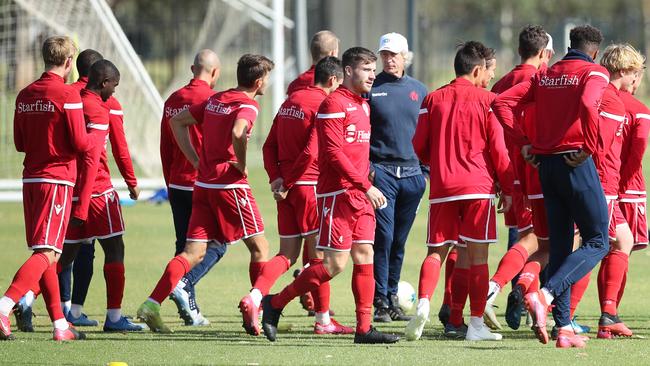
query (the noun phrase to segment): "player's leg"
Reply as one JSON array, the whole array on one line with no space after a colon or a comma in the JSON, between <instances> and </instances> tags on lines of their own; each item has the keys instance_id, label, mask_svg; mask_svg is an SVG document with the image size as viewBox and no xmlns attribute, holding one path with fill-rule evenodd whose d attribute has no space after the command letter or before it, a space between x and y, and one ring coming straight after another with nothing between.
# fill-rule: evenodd
<instances>
[{"instance_id":1,"label":"player's leg","mask_svg":"<svg viewBox=\"0 0 650 366\"><path fill-rule=\"evenodd\" d=\"M65 244L57 264L57 270L59 279L59 283L61 303L62 310L67 319L68 317L71 306L70 291L71 291L72 271L73 263L75 260L82 244L78 242L73 243L69 242Z\"/></svg>"},{"instance_id":2,"label":"player's leg","mask_svg":"<svg viewBox=\"0 0 650 366\"><path fill-rule=\"evenodd\" d=\"M444 334L446 337L454 339L464 339L467 332L467 327L464 322L463 316L463 312L469 293L470 270L471 264L465 242L460 242L454 247L457 252L457 260L451 278L451 296L450 317L447 325L445 325Z\"/></svg>"},{"instance_id":3,"label":"player's leg","mask_svg":"<svg viewBox=\"0 0 650 366\"><path fill-rule=\"evenodd\" d=\"M92 278L94 269L94 258L95 248L94 241L90 241L82 244L73 264L73 278L71 304L68 320L74 325L97 326L98 324L97 320L90 319L83 312L83 308Z\"/></svg>"},{"instance_id":4,"label":"player's leg","mask_svg":"<svg viewBox=\"0 0 650 366\"><path fill-rule=\"evenodd\" d=\"M445 265L444 292L443 301L438 313L438 318L442 325L446 326L449 320L450 315L451 303L451 296L452 290L451 285L451 281L453 273L458 256L455 246L449 253L446 260Z\"/></svg>"},{"instance_id":5,"label":"player's leg","mask_svg":"<svg viewBox=\"0 0 650 366\"><path fill-rule=\"evenodd\" d=\"M192 191L189 191L172 188L168 188L168 195L170 206L171 207L176 239L175 244L175 251L174 255L178 255L183 251L186 241L186 235L192 211Z\"/></svg>"}]
</instances>

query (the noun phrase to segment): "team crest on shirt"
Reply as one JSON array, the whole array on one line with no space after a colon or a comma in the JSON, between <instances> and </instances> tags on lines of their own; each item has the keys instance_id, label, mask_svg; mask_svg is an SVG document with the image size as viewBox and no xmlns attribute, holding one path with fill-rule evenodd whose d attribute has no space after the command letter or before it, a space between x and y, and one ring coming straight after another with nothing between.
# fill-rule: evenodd
<instances>
[{"instance_id":1,"label":"team crest on shirt","mask_svg":"<svg viewBox=\"0 0 650 366\"><path fill-rule=\"evenodd\" d=\"M248 202L248 201L245 197L241 197L240 199L239 197L239 203L240 207L243 206L247 206Z\"/></svg>"},{"instance_id":2,"label":"team crest on shirt","mask_svg":"<svg viewBox=\"0 0 650 366\"><path fill-rule=\"evenodd\" d=\"M57 203L54 207L56 214L57 215L59 215L61 212L63 208L62 205L58 204Z\"/></svg>"},{"instance_id":3,"label":"team crest on shirt","mask_svg":"<svg viewBox=\"0 0 650 366\"><path fill-rule=\"evenodd\" d=\"M357 142L362 143L369 142L370 136L370 131L357 130L356 126L355 124L351 124L347 126L345 133L345 141L349 143Z\"/></svg>"},{"instance_id":4,"label":"team crest on shirt","mask_svg":"<svg viewBox=\"0 0 650 366\"><path fill-rule=\"evenodd\" d=\"M409 96L412 101L416 101L417 102L419 98L419 97L416 91L411 91L409 95Z\"/></svg>"},{"instance_id":5,"label":"team crest on shirt","mask_svg":"<svg viewBox=\"0 0 650 366\"><path fill-rule=\"evenodd\" d=\"M114 192L109 192L111 193L107 193L109 194L107 195L111 202L113 202L115 197L114 194Z\"/></svg>"}]
</instances>

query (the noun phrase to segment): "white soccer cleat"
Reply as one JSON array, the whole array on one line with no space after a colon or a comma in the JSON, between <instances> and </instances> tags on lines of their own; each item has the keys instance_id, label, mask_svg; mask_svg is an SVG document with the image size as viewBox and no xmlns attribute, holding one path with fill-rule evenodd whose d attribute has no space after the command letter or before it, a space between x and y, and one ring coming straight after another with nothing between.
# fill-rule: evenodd
<instances>
[{"instance_id":1,"label":"white soccer cleat","mask_svg":"<svg viewBox=\"0 0 650 366\"><path fill-rule=\"evenodd\" d=\"M428 299L420 299L417 307L417 311L415 316L410 320L406 327L405 332L406 339L409 341L419 340L423 332L424 326L429 320L429 316L430 304Z\"/></svg>"},{"instance_id":2,"label":"white soccer cleat","mask_svg":"<svg viewBox=\"0 0 650 366\"><path fill-rule=\"evenodd\" d=\"M192 310L192 313L191 313L193 321L193 326L206 326L210 325L210 321L206 318L199 312L195 310Z\"/></svg>"},{"instance_id":3,"label":"white soccer cleat","mask_svg":"<svg viewBox=\"0 0 650 366\"><path fill-rule=\"evenodd\" d=\"M488 296L484 313L483 318L487 326L493 330L498 329L502 329L501 325L497 318L496 314L494 310L494 303L496 298L500 291L500 287L494 282L490 280L489 285Z\"/></svg>"},{"instance_id":4,"label":"white soccer cleat","mask_svg":"<svg viewBox=\"0 0 650 366\"><path fill-rule=\"evenodd\" d=\"M492 333L484 323L477 327L473 326L470 321L470 323L468 326L466 337L465 339L469 341L499 341L503 338L501 334L497 333Z\"/></svg>"}]
</instances>

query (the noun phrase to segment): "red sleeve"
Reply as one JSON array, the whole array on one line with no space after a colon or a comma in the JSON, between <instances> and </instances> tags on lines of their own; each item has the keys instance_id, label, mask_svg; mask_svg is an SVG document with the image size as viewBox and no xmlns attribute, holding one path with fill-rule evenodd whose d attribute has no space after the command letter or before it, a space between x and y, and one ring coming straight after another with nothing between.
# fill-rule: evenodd
<instances>
[{"instance_id":1,"label":"red sleeve","mask_svg":"<svg viewBox=\"0 0 650 366\"><path fill-rule=\"evenodd\" d=\"M15 147L18 152L25 152L24 146L22 126L22 114L18 113L14 110L14 141ZM16 100L17 104L20 99L20 94Z\"/></svg>"},{"instance_id":2,"label":"red sleeve","mask_svg":"<svg viewBox=\"0 0 650 366\"><path fill-rule=\"evenodd\" d=\"M250 104L241 104L236 112L234 121L241 119L248 121L248 125L249 131L253 126L258 114L258 109L256 105Z\"/></svg>"},{"instance_id":3,"label":"red sleeve","mask_svg":"<svg viewBox=\"0 0 650 366\"><path fill-rule=\"evenodd\" d=\"M205 109L208 103L210 98L207 98L206 100L200 103L192 105L188 110L192 116L199 124L203 123Z\"/></svg>"},{"instance_id":4,"label":"red sleeve","mask_svg":"<svg viewBox=\"0 0 650 366\"><path fill-rule=\"evenodd\" d=\"M646 113L637 113L634 117L634 122L631 126L631 131L627 137L629 141L624 142L630 145L629 150L629 154L626 161L622 164L620 181L622 187L626 186L628 182L636 172L640 170L642 166L642 162L645 151L647 147L648 140L648 136L650 132L650 114Z\"/></svg>"},{"instance_id":5,"label":"red sleeve","mask_svg":"<svg viewBox=\"0 0 650 366\"><path fill-rule=\"evenodd\" d=\"M285 177L283 185L286 189L290 189L295 183L306 171L313 162L317 159L318 153L318 134L313 122L314 120L312 116L312 124L309 133L308 139L302 151L294 163L289 177Z\"/></svg>"},{"instance_id":6,"label":"red sleeve","mask_svg":"<svg viewBox=\"0 0 650 366\"><path fill-rule=\"evenodd\" d=\"M507 195L512 195L514 180L514 175L512 165L510 161L504 138L504 133L503 128L499 123L493 112L488 112L487 121L487 132L489 151L492 164L495 169L496 173L502 192Z\"/></svg>"},{"instance_id":7,"label":"red sleeve","mask_svg":"<svg viewBox=\"0 0 650 366\"><path fill-rule=\"evenodd\" d=\"M277 116L274 120L268 135L262 148L263 156L264 167L269 177L269 182L272 182L281 176L279 168L278 146L277 139Z\"/></svg>"},{"instance_id":8,"label":"red sleeve","mask_svg":"<svg viewBox=\"0 0 650 366\"><path fill-rule=\"evenodd\" d=\"M164 115L161 122L160 154L163 174L166 185L169 185L170 173L171 166L173 159L173 147L175 143L169 122L169 121Z\"/></svg>"},{"instance_id":9,"label":"red sleeve","mask_svg":"<svg viewBox=\"0 0 650 366\"><path fill-rule=\"evenodd\" d=\"M429 97L426 97L423 102L419 112L418 122L416 128L412 141L414 150L422 164L429 165L430 163L430 145L429 147L430 123L429 117L430 115L430 111L428 111L429 101Z\"/></svg>"},{"instance_id":10,"label":"red sleeve","mask_svg":"<svg viewBox=\"0 0 650 366\"><path fill-rule=\"evenodd\" d=\"M133 166L126 139L123 124L123 112L119 104L116 100L111 106L109 117L109 136L112 153L121 174L127 186L132 187L137 186L137 180L134 171Z\"/></svg>"},{"instance_id":11,"label":"red sleeve","mask_svg":"<svg viewBox=\"0 0 650 366\"><path fill-rule=\"evenodd\" d=\"M583 150L589 154L593 154L597 151L598 139L599 106L603 93L609 82L608 75L603 72L597 71L591 71L586 79L580 101L581 112L580 114L581 118L582 130L585 142Z\"/></svg>"},{"instance_id":12,"label":"red sleeve","mask_svg":"<svg viewBox=\"0 0 650 366\"><path fill-rule=\"evenodd\" d=\"M81 97L78 92L75 90L69 93L64 103L63 109L65 114L70 138L70 142L74 150L78 152L83 152L91 147L88 140L88 135L86 131L86 126L83 113Z\"/></svg>"},{"instance_id":13,"label":"red sleeve","mask_svg":"<svg viewBox=\"0 0 650 366\"><path fill-rule=\"evenodd\" d=\"M328 103L321 107L317 116L320 120L318 124L322 130L322 136L323 146L319 146L323 151L325 157L335 169L336 171L356 188L366 193L372 185L368 179L367 175L359 173L356 168L350 161L342 149L345 133L344 134L345 112L343 107L336 105L333 106Z\"/></svg>"},{"instance_id":14,"label":"red sleeve","mask_svg":"<svg viewBox=\"0 0 650 366\"><path fill-rule=\"evenodd\" d=\"M497 119L501 124L505 133L509 135L513 142L518 146L530 144L520 124L516 122L515 115L516 111L521 111L526 104L534 101L534 92L535 88L532 85L536 78L518 84L502 93L497 96L492 105L493 112Z\"/></svg>"},{"instance_id":15,"label":"red sleeve","mask_svg":"<svg viewBox=\"0 0 650 366\"><path fill-rule=\"evenodd\" d=\"M77 160L78 164L78 179L75 184L77 187L77 204L72 206L72 216L80 219L84 221L87 219L91 197L99 166L101 154L103 150L103 146L106 136L106 131L98 129L90 129L88 136L88 151L81 153Z\"/></svg>"}]
</instances>

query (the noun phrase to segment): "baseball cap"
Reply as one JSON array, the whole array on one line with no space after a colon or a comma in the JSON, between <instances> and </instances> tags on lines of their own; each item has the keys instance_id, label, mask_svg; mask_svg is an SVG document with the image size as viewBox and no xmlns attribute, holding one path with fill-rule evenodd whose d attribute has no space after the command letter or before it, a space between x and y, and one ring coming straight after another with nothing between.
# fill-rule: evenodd
<instances>
[{"instance_id":1,"label":"baseball cap","mask_svg":"<svg viewBox=\"0 0 650 366\"><path fill-rule=\"evenodd\" d=\"M402 35L398 33L392 32L383 35L380 39L379 44L379 48L378 52L383 51L389 51L395 53L409 53L407 39Z\"/></svg>"},{"instance_id":2,"label":"baseball cap","mask_svg":"<svg viewBox=\"0 0 650 366\"><path fill-rule=\"evenodd\" d=\"M551 35L547 33L545 34L548 36L549 40L545 49L546 50L554 51L553 48L553 39Z\"/></svg>"}]
</instances>

